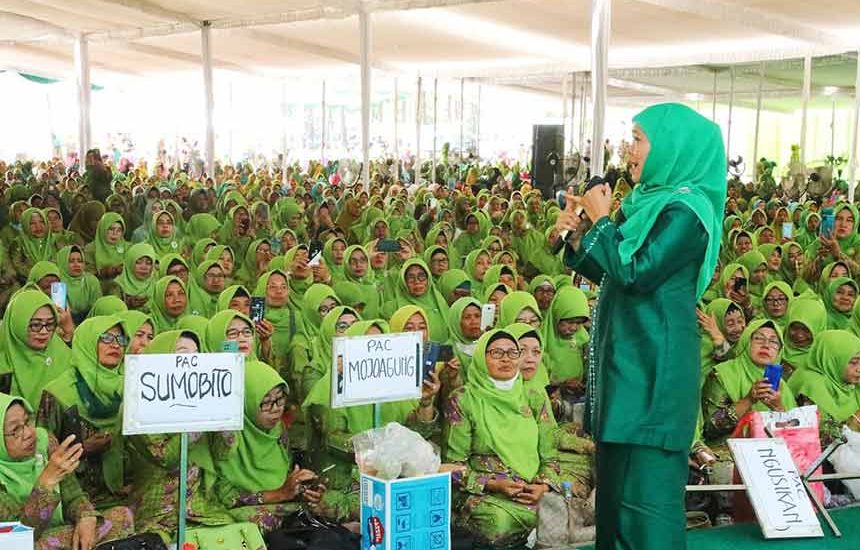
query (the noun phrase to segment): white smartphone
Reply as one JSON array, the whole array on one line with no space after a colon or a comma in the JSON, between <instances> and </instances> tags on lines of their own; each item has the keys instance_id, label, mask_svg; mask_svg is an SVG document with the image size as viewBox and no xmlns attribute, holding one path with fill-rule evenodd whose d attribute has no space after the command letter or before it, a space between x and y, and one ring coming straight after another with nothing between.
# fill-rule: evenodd
<instances>
[{"instance_id":1,"label":"white smartphone","mask_svg":"<svg viewBox=\"0 0 860 550\"><path fill-rule=\"evenodd\" d=\"M309 260L308 265L309 266L314 267L319 266L322 258L322 252L318 252L314 257Z\"/></svg>"},{"instance_id":2,"label":"white smartphone","mask_svg":"<svg viewBox=\"0 0 860 550\"><path fill-rule=\"evenodd\" d=\"M496 305L494 304L483 304L481 312L481 330L484 331L492 327L495 323Z\"/></svg>"},{"instance_id":3,"label":"white smartphone","mask_svg":"<svg viewBox=\"0 0 860 550\"><path fill-rule=\"evenodd\" d=\"M61 310L65 309L67 304L67 287L65 282L56 282L51 284L51 298L53 303Z\"/></svg>"}]
</instances>

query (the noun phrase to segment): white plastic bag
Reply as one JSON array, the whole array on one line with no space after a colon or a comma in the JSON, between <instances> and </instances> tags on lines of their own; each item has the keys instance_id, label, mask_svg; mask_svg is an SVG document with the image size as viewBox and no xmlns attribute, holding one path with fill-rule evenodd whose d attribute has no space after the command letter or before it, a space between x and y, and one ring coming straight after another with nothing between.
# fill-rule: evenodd
<instances>
[{"instance_id":1,"label":"white plastic bag","mask_svg":"<svg viewBox=\"0 0 860 550\"><path fill-rule=\"evenodd\" d=\"M847 443L839 447L831 456L829 460L837 473L860 473L860 432L856 432L845 426L843 429L843 435L847 438ZM852 494L855 500L860 500L860 480L843 480L842 482L849 490Z\"/></svg>"},{"instance_id":2,"label":"white plastic bag","mask_svg":"<svg viewBox=\"0 0 860 550\"><path fill-rule=\"evenodd\" d=\"M383 479L390 479L414 477L437 473L442 462L435 447L419 434L396 423L390 423L382 428L369 430L356 435L352 439L357 463L361 472Z\"/></svg>"}]
</instances>

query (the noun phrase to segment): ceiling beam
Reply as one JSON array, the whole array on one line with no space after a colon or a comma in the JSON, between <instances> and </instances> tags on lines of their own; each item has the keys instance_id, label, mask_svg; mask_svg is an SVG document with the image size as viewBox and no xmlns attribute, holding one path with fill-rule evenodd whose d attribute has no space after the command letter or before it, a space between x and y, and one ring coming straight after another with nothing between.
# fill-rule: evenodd
<instances>
[{"instance_id":1,"label":"ceiling beam","mask_svg":"<svg viewBox=\"0 0 860 550\"><path fill-rule=\"evenodd\" d=\"M723 0L634 0L638 2L739 26L808 43L814 45L824 44L850 46L845 39L814 27L774 13L764 11L738 3L730 2Z\"/></svg>"},{"instance_id":2,"label":"ceiling beam","mask_svg":"<svg viewBox=\"0 0 860 550\"><path fill-rule=\"evenodd\" d=\"M123 45L122 48L128 50L157 58L173 60L186 63L195 67L200 67L202 63L201 55L197 54L191 54L168 48L138 43L130 42ZM249 69L245 66L213 57L213 66L217 68L258 76L264 76L260 73Z\"/></svg>"},{"instance_id":3,"label":"ceiling beam","mask_svg":"<svg viewBox=\"0 0 860 550\"><path fill-rule=\"evenodd\" d=\"M124 7L151 16L165 19L172 22L176 22L187 23L199 26L202 23L186 13L165 8L153 2L146 0L97 0L104 4Z\"/></svg>"},{"instance_id":4,"label":"ceiling beam","mask_svg":"<svg viewBox=\"0 0 860 550\"><path fill-rule=\"evenodd\" d=\"M10 45L0 44L0 49L6 49L24 55L37 56L61 62L68 65L70 73L73 69L74 61L70 48L69 54L46 50L33 45L23 44L14 44ZM125 67L118 67L91 59L89 64L93 67L116 74L122 74L134 76L145 76L137 70L130 70Z\"/></svg>"}]
</instances>

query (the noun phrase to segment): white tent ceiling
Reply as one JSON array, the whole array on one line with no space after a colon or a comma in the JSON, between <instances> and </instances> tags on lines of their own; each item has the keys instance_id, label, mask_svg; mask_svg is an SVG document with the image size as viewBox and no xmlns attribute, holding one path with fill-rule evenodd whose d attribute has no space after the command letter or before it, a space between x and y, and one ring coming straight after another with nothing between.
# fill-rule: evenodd
<instances>
[{"instance_id":1,"label":"white tent ceiling","mask_svg":"<svg viewBox=\"0 0 860 550\"><path fill-rule=\"evenodd\" d=\"M373 64L376 69L400 74L474 78L556 94L561 91L563 74L590 68L590 0L381 0L329 2L297 0L0 0L0 67L49 76L67 77L73 70L72 39L79 34L87 35L93 82L104 83L113 79L200 69L200 24L207 20L212 26L214 68L277 77L354 68L359 59L359 30L357 13L361 5L372 12ZM857 48L860 31L858 0L744 0L614 0L610 65L614 69L611 95L618 99L712 93L715 70L721 96L727 99L729 84L727 64L737 62L735 87L740 103L754 104L759 60L795 60L809 54L819 57L813 76L816 91L833 85L852 93L857 58L841 54ZM782 96L799 96L803 68L797 61L768 63L765 92L776 109ZM685 69L658 70L654 67L681 67Z\"/></svg>"}]
</instances>

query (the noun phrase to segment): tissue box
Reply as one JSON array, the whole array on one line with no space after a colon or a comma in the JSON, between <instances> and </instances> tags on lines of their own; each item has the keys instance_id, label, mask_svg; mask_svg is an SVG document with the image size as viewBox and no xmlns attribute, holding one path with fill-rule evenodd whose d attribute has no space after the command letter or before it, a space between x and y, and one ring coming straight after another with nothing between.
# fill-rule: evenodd
<instances>
[{"instance_id":1,"label":"tissue box","mask_svg":"<svg viewBox=\"0 0 860 550\"><path fill-rule=\"evenodd\" d=\"M361 518L362 550L450 550L451 510L451 481L449 473L413 478L385 480L364 474L361 475Z\"/></svg>"},{"instance_id":2,"label":"tissue box","mask_svg":"<svg viewBox=\"0 0 860 550\"><path fill-rule=\"evenodd\" d=\"M0 547L4 550L33 550L34 546L34 534L33 529L18 522L0 522Z\"/></svg>"}]
</instances>

